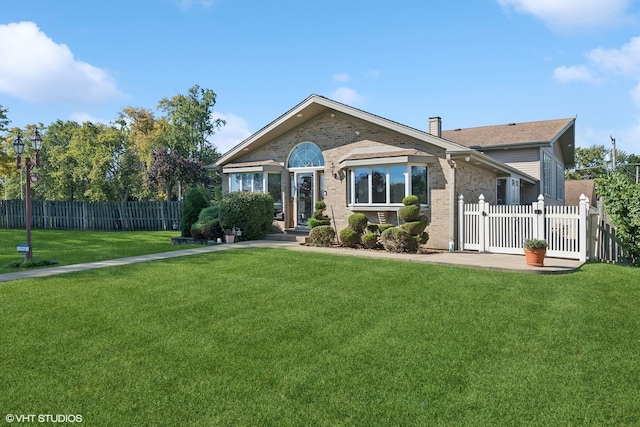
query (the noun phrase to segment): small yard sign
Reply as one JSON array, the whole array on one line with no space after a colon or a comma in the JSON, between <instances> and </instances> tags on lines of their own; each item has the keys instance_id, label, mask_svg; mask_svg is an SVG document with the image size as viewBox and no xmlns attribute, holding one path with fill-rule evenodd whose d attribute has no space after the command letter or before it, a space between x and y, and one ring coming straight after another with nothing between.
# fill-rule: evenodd
<instances>
[{"instance_id":1,"label":"small yard sign","mask_svg":"<svg viewBox=\"0 0 640 427\"><path fill-rule=\"evenodd\" d=\"M25 244L27 243L22 243L17 245L17 252L24 255L25 253L26 255L29 251L29 245Z\"/></svg>"}]
</instances>

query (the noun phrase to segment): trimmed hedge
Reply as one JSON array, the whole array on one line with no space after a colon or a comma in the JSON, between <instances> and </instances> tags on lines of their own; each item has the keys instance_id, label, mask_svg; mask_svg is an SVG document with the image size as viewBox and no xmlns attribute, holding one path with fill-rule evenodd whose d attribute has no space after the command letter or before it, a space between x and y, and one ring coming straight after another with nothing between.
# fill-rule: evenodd
<instances>
[{"instance_id":1,"label":"trimmed hedge","mask_svg":"<svg viewBox=\"0 0 640 427\"><path fill-rule=\"evenodd\" d=\"M367 216L363 213L355 213L349 216L348 221L349 227L357 233L362 234L368 224L368 220Z\"/></svg>"},{"instance_id":2,"label":"trimmed hedge","mask_svg":"<svg viewBox=\"0 0 640 427\"><path fill-rule=\"evenodd\" d=\"M381 234L380 241L386 251L399 253L406 252L413 252L417 250L417 240L405 230L399 227L390 227Z\"/></svg>"},{"instance_id":3,"label":"trimmed hedge","mask_svg":"<svg viewBox=\"0 0 640 427\"><path fill-rule=\"evenodd\" d=\"M274 203L273 198L269 194L248 192L233 192L223 196L220 205L220 225L223 229L240 228L243 233L243 239L248 240L255 240L262 239L265 235L271 231L274 214Z\"/></svg>"},{"instance_id":4,"label":"trimmed hedge","mask_svg":"<svg viewBox=\"0 0 640 427\"><path fill-rule=\"evenodd\" d=\"M358 233L353 229L350 226L340 231L340 240L343 246L352 247L352 248L356 247L360 244L361 238L360 233Z\"/></svg>"},{"instance_id":5,"label":"trimmed hedge","mask_svg":"<svg viewBox=\"0 0 640 427\"><path fill-rule=\"evenodd\" d=\"M373 249L377 247L378 240L378 236L375 232L370 232L368 233L363 234L361 238L363 247L367 248L368 249Z\"/></svg>"},{"instance_id":6,"label":"trimmed hedge","mask_svg":"<svg viewBox=\"0 0 640 427\"><path fill-rule=\"evenodd\" d=\"M335 233L334 229L330 226L326 225L321 225L311 229L309 235L309 245L313 246L330 247L335 239Z\"/></svg>"}]
</instances>

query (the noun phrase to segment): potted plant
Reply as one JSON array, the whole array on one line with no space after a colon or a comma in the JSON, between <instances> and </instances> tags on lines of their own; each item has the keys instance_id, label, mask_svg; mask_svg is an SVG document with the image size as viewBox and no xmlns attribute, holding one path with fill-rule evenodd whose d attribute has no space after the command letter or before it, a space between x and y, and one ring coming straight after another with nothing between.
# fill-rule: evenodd
<instances>
[{"instance_id":1,"label":"potted plant","mask_svg":"<svg viewBox=\"0 0 640 427\"><path fill-rule=\"evenodd\" d=\"M234 243L235 241L236 234L234 229L225 229L224 231L226 244L227 243Z\"/></svg>"},{"instance_id":2,"label":"potted plant","mask_svg":"<svg viewBox=\"0 0 640 427\"><path fill-rule=\"evenodd\" d=\"M544 259L548 245L548 244L545 240L537 239L527 239L524 244L524 251L527 265L539 267L542 267L544 263Z\"/></svg>"}]
</instances>

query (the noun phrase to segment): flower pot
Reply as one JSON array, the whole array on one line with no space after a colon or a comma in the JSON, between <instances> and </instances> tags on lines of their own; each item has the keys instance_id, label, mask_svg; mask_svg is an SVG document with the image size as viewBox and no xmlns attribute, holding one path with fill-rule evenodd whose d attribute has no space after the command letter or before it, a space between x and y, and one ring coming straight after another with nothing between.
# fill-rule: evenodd
<instances>
[{"instance_id":1,"label":"flower pot","mask_svg":"<svg viewBox=\"0 0 640 427\"><path fill-rule=\"evenodd\" d=\"M230 234L226 235L225 234L225 239L226 243L234 243L235 239L235 235L232 234L228 235Z\"/></svg>"},{"instance_id":2,"label":"flower pot","mask_svg":"<svg viewBox=\"0 0 640 427\"><path fill-rule=\"evenodd\" d=\"M524 251L527 265L538 267L542 267L544 264L544 260L546 253L546 248L540 249L530 249L524 248Z\"/></svg>"}]
</instances>

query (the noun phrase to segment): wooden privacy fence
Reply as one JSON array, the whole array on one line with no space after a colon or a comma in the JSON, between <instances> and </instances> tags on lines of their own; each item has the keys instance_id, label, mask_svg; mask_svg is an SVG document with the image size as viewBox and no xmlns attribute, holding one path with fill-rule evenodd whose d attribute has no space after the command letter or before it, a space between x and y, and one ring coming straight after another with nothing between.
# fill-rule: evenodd
<instances>
[{"instance_id":1,"label":"wooden privacy fence","mask_svg":"<svg viewBox=\"0 0 640 427\"><path fill-rule=\"evenodd\" d=\"M459 198L458 221L458 247L462 250L476 250L480 252L523 254L523 246L526 239L545 239L548 244L547 256L582 260L595 259L611 262L625 262L622 252L615 236L615 230L606 221L602 211L591 206L587 198L582 195L578 206L545 206L542 194L537 201L529 205L490 205L481 194L478 203L465 203L462 194Z\"/></svg>"},{"instance_id":2,"label":"wooden privacy fence","mask_svg":"<svg viewBox=\"0 0 640 427\"><path fill-rule=\"evenodd\" d=\"M128 202L121 203L115 202L82 202L44 201L32 201L32 228L37 229L112 231L150 231L179 229L182 213L182 202L176 201L168 202L164 201ZM0 201L0 228L25 228L25 201L21 200Z\"/></svg>"}]
</instances>

